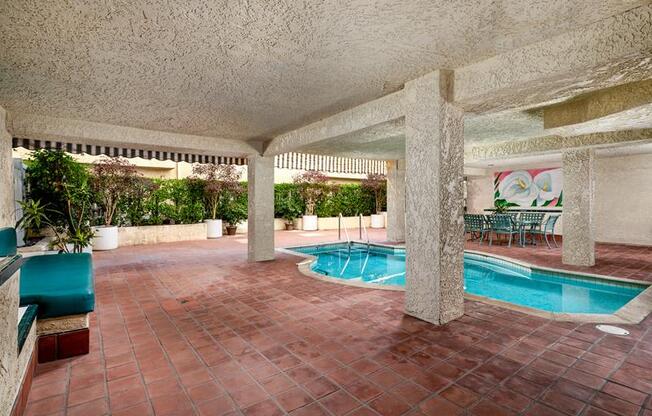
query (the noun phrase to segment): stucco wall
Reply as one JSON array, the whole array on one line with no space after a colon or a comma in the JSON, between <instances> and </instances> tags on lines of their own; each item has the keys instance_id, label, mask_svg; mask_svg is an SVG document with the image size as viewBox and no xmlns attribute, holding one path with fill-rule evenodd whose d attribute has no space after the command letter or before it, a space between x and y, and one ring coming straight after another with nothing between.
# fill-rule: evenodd
<instances>
[{"instance_id":1,"label":"stucco wall","mask_svg":"<svg viewBox=\"0 0 652 416\"><path fill-rule=\"evenodd\" d=\"M144 244L153 244L169 242L200 240L205 240L207 237L207 228L205 223L197 224L162 225L131 227L119 227L119 247Z\"/></svg>"},{"instance_id":2,"label":"stucco wall","mask_svg":"<svg viewBox=\"0 0 652 416\"><path fill-rule=\"evenodd\" d=\"M11 144L11 137L6 128L6 111L0 106L0 227L15 225L14 211L13 170Z\"/></svg>"},{"instance_id":3,"label":"stucco wall","mask_svg":"<svg viewBox=\"0 0 652 416\"><path fill-rule=\"evenodd\" d=\"M652 154L637 155L618 157L600 158L596 159L596 195L595 208L596 230L596 241L648 245L652 245Z\"/></svg>"},{"instance_id":4,"label":"stucco wall","mask_svg":"<svg viewBox=\"0 0 652 416\"><path fill-rule=\"evenodd\" d=\"M491 208L493 205L493 176L467 177L466 186L466 201L467 213L472 214L485 214L484 209Z\"/></svg>"}]
</instances>

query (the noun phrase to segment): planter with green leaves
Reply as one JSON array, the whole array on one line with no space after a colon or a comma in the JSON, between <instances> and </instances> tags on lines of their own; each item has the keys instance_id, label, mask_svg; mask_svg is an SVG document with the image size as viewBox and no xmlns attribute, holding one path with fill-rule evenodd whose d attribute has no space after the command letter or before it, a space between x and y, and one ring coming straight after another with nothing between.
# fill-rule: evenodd
<instances>
[{"instance_id":1,"label":"planter with green leaves","mask_svg":"<svg viewBox=\"0 0 652 416\"><path fill-rule=\"evenodd\" d=\"M54 237L50 244L51 248L61 252L76 252L89 251L94 234L90 226L90 209L91 193L89 187L88 173L85 167L73 159L70 155L58 150L43 149L35 151L26 162L26 182L29 189L26 200L20 202L23 212L22 218L18 221L17 226L24 228L32 240L48 229Z\"/></svg>"},{"instance_id":2,"label":"planter with green leaves","mask_svg":"<svg viewBox=\"0 0 652 416\"><path fill-rule=\"evenodd\" d=\"M94 164L92 170L91 185L101 211L100 224L94 228L95 235L93 241L93 245L96 250L111 250L117 248L119 244L118 229L114 222L117 216L121 201L131 193L138 189L140 175L137 171L135 166L125 159L118 157L109 158L107 157Z\"/></svg>"},{"instance_id":3,"label":"planter with green leaves","mask_svg":"<svg viewBox=\"0 0 652 416\"><path fill-rule=\"evenodd\" d=\"M329 194L329 186L326 184L328 179L326 175L318 171L310 170L298 175L294 177L294 181L305 205L305 211L302 220L302 229L306 231L313 231L318 229L318 218L316 214L316 206Z\"/></svg>"},{"instance_id":4,"label":"planter with green leaves","mask_svg":"<svg viewBox=\"0 0 652 416\"><path fill-rule=\"evenodd\" d=\"M362 188L368 192L373 196L375 203L375 214L371 214L371 228L385 228L385 217L382 212L383 203L386 199L387 185L385 175L381 174L370 173L361 183Z\"/></svg>"},{"instance_id":5,"label":"planter with green leaves","mask_svg":"<svg viewBox=\"0 0 652 416\"><path fill-rule=\"evenodd\" d=\"M232 197L240 191L241 187L239 181L240 174L235 167L231 165L209 164L202 164L193 166L193 174L203 180L203 192L205 205L209 218L204 221L207 225L207 238L218 238L222 236L223 219L228 222L225 218L217 218L218 211L221 202L225 199Z\"/></svg>"}]
</instances>

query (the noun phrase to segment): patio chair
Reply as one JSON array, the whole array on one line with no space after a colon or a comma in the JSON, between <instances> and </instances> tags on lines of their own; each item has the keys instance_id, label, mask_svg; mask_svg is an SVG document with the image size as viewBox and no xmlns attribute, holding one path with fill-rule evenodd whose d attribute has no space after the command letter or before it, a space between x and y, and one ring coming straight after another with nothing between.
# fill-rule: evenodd
<instances>
[{"instance_id":1,"label":"patio chair","mask_svg":"<svg viewBox=\"0 0 652 416\"><path fill-rule=\"evenodd\" d=\"M554 231L555 225L557 221L561 215L550 215L543 224L543 225L538 228L534 228L528 231L533 235L539 235L540 239L542 236L550 250L551 247L549 237L551 238L556 248L558 247L555 237Z\"/></svg>"},{"instance_id":2,"label":"patio chair","mask_svg":"<svg viewBox=\"0 0 652 416\"><path fill-rule=\"evenodd\" d=\"M480 214L465 214L464 217L465 229L465 233L470 233L472 241L478 237L480 245L484 238L485 234L488 229L486 221L485 216Z\"/></svg>"},{"instance_id":3,"label":"patio chair","mask_svg":"<svg viewBox=\"0 0 652 416\"><path fill-rule=\"evenodd\" d=\"M509 236L508 246L511 247L511 245L514 235L520 235L519 227L517 225L512 215L508 214L498 214L487 217L490 224L489 245L492 245L493 233L495 233L497 237L501 234Z\"/></svg>"},{"instance_id":4,"label":"patio chair","mask_svg":"<svg viewBox=\"0 0 652 416\"><path fill-rule=\"evenodd\" d=\"M520 235L521 243L523 246L526 242L525 238L526 234L532 230L536 230L541 229L543 220L545 216L545 213L531 212L522 212L518 222L520 229ZM532 239L534 243L534 236Z\"/></svg>"}]
</instances>

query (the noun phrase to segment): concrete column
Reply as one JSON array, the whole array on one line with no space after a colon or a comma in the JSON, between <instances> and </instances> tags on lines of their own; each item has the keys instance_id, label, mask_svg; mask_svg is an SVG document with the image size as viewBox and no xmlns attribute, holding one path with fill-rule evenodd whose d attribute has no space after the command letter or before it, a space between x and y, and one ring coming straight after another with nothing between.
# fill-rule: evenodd
<instances>
[{"instance_id":1,"label":"concrete column","mask_svg":"<svg viewBox=\"0 0 652 416\"><path fill-rule=\"evenodd\" d=\"M386 226L387 240L395 242L401 242L405 241L405 160L386 161L387 169L387 222Z\"/></svg>"},{"instance_id":2,"label":"concrete column","mask_svg":"<svg viewBox=\"0 0 652 416\"><path fill-rule=\"evenodd\" d=\"M256 155L248 157L248 167L247 171L248 179L248 261L265 261L274 259L274 156L266 157Z\"/></svg>"},{"instance_id":3,"label":"concrete column","mask_svg":"<svg viewBox=\"0 0 652 416\"><path fill-rule=\"evenodd\" d=\"M11 226L15 226L16 220L14 213L15 209L14 193L13 184L13 173L12 150L11 136L6 128L6 111L0 106L0 227Z\"/></svg>"},{"instance_id":4,"label":"concrete column","mask_svg":"<svg viewBox=\"0 0 652 416\"><path fill-rule=\"evenodd\" d=\"M562 262L569 265L586 266L593 266L595 262L595 244L594 203L595 173L594 168L595 152L591 149L565 151L562 156L562 162L564 183L563 198L563 212L564 222Z\"/></svg>"},{"instance_id":5,"label":"concrete column","mask_svg":"<svg viewBox=\"0 0 652 416\"><path fill-rule=\"evenodd\" d=\"M405 84L406 108L405 118L406 148L406 283L405 309L407 314L435 324L443 324L463 315L463 257L464 243L463 220L463 165L464 161L463 110L453 105L453 72L440 70Z\"/></svg>"}]
</instances>

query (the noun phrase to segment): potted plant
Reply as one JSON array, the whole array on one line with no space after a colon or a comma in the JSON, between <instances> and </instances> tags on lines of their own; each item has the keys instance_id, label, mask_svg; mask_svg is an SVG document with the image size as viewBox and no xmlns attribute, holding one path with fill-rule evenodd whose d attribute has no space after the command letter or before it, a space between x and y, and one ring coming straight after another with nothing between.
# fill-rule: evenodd
<instances>
[{"instance_id":1,"label":"potted plant","mask_svg":"<svg viewBox=\"0 0 652 416\"><path fill-rule=\"evenodd\" d=\"M43 204L39 201L30 200L18 202L23 210L23 215L17 223L15 227L21 227L28 233L47 228L51 230L54 236L49 245L50 249L55 249L60 253L71 253L92 252L92 242L94 235L88 220L88 203L89 197L87 188L74 190L67 184L62 184L63 191L66 196L64 213L49 207L49 204ZM53 218L64 216L68 222L64 225L58 224Z\"/></svg>"},{"instance_id":2,"label":"potted plant","mask_svg":"<svg viewBox=\"0 0 652 416\"><path fill-rule=\"evenodd\" d=\"M302 218L303 231L313 231L318 229L318 218L315 214L316 206L326 195L328 191L327 182L327 176L319 171L309 170L294 177L294 182L297 186L299 192L305 204L305 212Z\"/></svg>"},{"instance_id":3,"label":"potted plant","mask_svg":"<svg viewBox=\"0 0 652 416\"><path fill-rule=\"evenodd\" d=\"M203 192L207 211L210 217L204 221L207 225L207 238L218 238L222 236L222 219L217 219L217 214L221 199L231 197L234 192L238 192L240 186L239 182L240 174L235 167L231 165L209 164L193 165L193 173L204 180Z\"/></svg>"},{"instance_id":4,"label":"potted plant","mask_svg":"<svg viewBox=\"0 0 652 416\"><path fill-rule=\"evenodd\" d=\"M245 203L238 198L239 195L235 195L231 192L229 192L230 196L223 201L221 209L221 217L226 223L226 227L227 235L231 236L236 234L237 226L242 222L248 218L248 211L246 203Z\"/></svg>"},{"instance_id":5,"label":"potted plant","mask_svg":"<svg viewBox=\"0 0 652 416\"><path fill-rule=\"evenodd\" d=\"M371 214L371 228L384 228L385 224L385 218L382 212L383 204L386 197L386 178L384 174L370 173L361 183L362 187L373 195L375 203L375 214Z\"/></svg>"},{"instance_id":6,"label":"potted plant","mask_svg":"<svg viewBox=\"0 0 652 416\"><path fill-rule=\"evenodd\" d=\"M118 228L114 223L119 203L130 192L137 187L139 175L135 166L125 159L120 157L114 157L103 159L95 163L92 169L91 186L102 212L101 225L94 227L95 236L93 240L93 245L96 250L110 250L118 247Z\"/></svg>"},{"instance_id":7,"label":"potted plant","mask_svg":"<svg viewBox=\"0 0 652 416\"><path fill-rule=\"evenodd\" d=\"M302 209L299 203L298 203L290 196L283 210L283 214L282 218L284 219L285 225L285 229L289 231L294 230L294 222L297 217L302 214Z\"/></svg>"}]
</instances>

